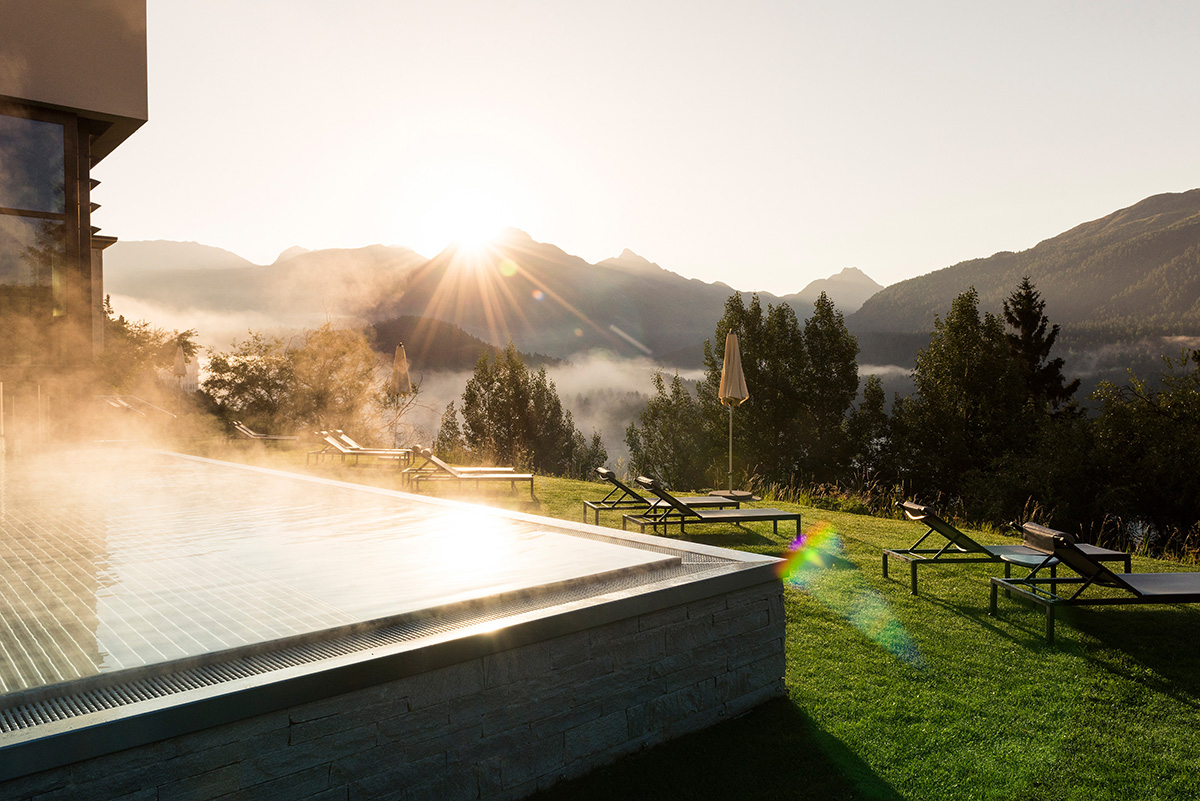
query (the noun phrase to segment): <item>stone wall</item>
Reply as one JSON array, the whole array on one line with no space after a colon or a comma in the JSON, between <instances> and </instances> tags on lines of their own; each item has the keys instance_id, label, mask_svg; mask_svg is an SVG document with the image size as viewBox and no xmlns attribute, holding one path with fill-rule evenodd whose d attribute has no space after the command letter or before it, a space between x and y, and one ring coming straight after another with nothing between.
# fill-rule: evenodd
<instances>
[{"instance_id":1,"label":"stone wall","mask_svg":"<svg viewBox=\"0 0 1200 801\"><path fill-rule=\"evenodd\" d=\"M313 799L516 799L634 752L741 714L784 691L784 622L781 585L774 581L479 657L386 683L0 783L0 798L64 801L202 799Z\"/></svg>"}]
</instances>

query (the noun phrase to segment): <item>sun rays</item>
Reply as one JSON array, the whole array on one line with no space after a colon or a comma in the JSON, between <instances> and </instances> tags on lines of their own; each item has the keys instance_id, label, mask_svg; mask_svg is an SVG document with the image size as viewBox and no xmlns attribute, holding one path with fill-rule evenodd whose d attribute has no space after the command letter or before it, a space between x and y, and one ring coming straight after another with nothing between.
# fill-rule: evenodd
<instances>
[{"instance_id":1,"label":"sun rays","mask_svg":"<svg viewBox=\"0 0 1200 801\"><path fill-rule=\"evenodd\" d=\"M598 323L538 276L543 268L531 266L539 260L530 246L521 241L524 235L509 231L477 243L473 246L457 245L449 247L431 261L429 268L438 272L437 283L426 303L423 316L452 321L476 318L482 330L473 332L493 343L502 343L518 338L515 334L536 326L546 313L538 307L548 304L565 311L578 321L572 332L579 339L590 333L598 343L614 347L624 340L632 342L645 353L650 350L621 332L618 338L608 326Z\"/></svg>"}]
</instances>

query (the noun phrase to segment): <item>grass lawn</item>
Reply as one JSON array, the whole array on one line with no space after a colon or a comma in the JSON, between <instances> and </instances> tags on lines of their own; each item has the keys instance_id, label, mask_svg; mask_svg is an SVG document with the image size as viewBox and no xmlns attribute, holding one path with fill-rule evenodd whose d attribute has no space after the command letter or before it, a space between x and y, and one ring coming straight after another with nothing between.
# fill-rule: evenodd
<instances>
[{"instance_id":1,"label":"grass lawn","mask_svg":"<svg viewBox=\"0 0 1200 801\"><path fill-rule=\"evenodd\" d=\"M988 617L988 576L1000 574L992 565L929 569L921 573L921 596L909 596L907 567L897 563L889 580L881 576L881 547L907 546L924 530L914 523L770 503L803 512L805 529L823 521L832 556L825 567L808 572L802 586L787 586L787 696L745 716L639 754L540 795L537 799L948 799L1200 799L1200 606L1115 607L1059 610L1055 646L1044 644L1042 611L1001 597L998 618ZM470 500L577 521L582 519L582 500L606 494L600 484L538 477L535 501L497 486ZM331 462L304 468L304 450L241 448L231 455L224 447L212 456L260 462L346 480L398 488L395 468L345 467ZM689 540L775 555L786 553L788 541L772 535L770 523L731 529L709 526L687 534ZM1134 571L1192 569L1176 563L1134 557ZM620 527L620 516L606 513L600 523Z\"/></svg>"}]
</instances>

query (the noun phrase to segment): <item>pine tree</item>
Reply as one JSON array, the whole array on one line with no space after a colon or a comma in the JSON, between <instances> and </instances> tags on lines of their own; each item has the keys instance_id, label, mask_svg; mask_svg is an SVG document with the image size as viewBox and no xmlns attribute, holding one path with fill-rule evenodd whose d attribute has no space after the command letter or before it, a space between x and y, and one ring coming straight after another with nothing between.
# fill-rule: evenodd
<instances>
[{"instance_id":1,"label":"pine tree","mask_svg":"<svg viewBox=\"0 0 1200 801\"><path fill-rule=\"evenodd\" d=\"M434 451L447 461L458 462L462 460L465 450L465 446L454 402L450 401L444 411L434 443Z\"/></svg>"},{"instance_id":2,"label":"pine tree","mask_svg":"<svg viewBox=\"0 0 1200 801\"><path fill-rule=\"evenodd\" d=\"M1047 410L1053 413L1069 405L1080 384L1078 378L1068 384L1062 372L1064 361L1060 358L1049 359L1049 355L1060 332L1060 325L1049 326L1049 319L1044 315L1045 302L1026 275L1016 289L1002 304L1005 321L1014 331L1005 335L1011 350L1019 366L1020 378L1025 389L1026 399L1038 410Z\"/></svg>"}]
</instances>

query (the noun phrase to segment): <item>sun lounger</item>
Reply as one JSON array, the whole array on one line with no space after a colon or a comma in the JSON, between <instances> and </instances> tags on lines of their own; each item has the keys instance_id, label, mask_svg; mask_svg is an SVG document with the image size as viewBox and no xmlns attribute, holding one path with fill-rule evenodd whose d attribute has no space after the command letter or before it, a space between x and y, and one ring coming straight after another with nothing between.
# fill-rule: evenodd
<instances>
[{"instance_id":1,"label":"sun lounger","mask_svg":"<svg viewBox=\"0 0 1200 801\"><path fill-rule=\"evenodd\" d=\"M659 498L662 503L651 508L642 514L623 514L622 529L631 523L638 525L641 532L649 525L655 532L660 524L665 531L669 524L678 524L682 535L687 524L712 524L719 523L732 524L752 522L772 522L774 531L778 535L778 521L795 521L797 537L800 532L800 514L772 508L748 508L708 510L693 508L671 493L657 480L640 475L636 480L638 484Z\"/></svg>"},{"instance_id":2,"label":"sun lounger","mask_svg":"<svg viewBox=\"0 0 1200 801\"><path fill-rule=\"evenodd\" d=\"M956 565L975 563L1005 563L1007 576L1013 563L1032 567L1040 561L1037 554L1025 545L982 545L938 516L928 507L905 501L898 504L908 519L925 524L929 529L907 549L882 549L883 576L888 577L889 557L910 563L911 594L918 594L917 570L919 566ZM1092 557L1100 560L1123 562L1127 573L1130 569L1130 557L1128 553L1086 545L1081 545ZM932 534L938 534L947 541L939 548L921 546Z\"/></svg>"},{"instance_id":3,"label":"sun lounger","mask_svg":"<svg viewBox=\"0 0 1200 801\"><path fill-rule=\"evenodd\" d=\"M1047 642L1054 642L1055 609L1065 606L1200 603L1200 572L1138 573L1115 573L1086 551L1069 534L1032 523L1023 525L1026 546L1049 560L1053 559L1074 571L1078 576L1041 578L1035 569L1030 576L1018 579L992 577L989 614L995 616L997 607L997 593L1000 588L1045 608L1045 634ZM1108 594L1098 595L1095 590L1109 590Z\"/></svg>"},{"instance_id":4,"label":"sun lounger","mask_svg":"<svg viewBox=\"0 0 1200 801\"><path fill-rule=\"evenodd\" d=\"M422 474L434 476L442 472L442 468L437 463L442 461L434 456L431 449L418 445L413 445L411 449L413 456L413 465L403 471L405 481L411 481L415 475ZM460 473L483 473L490 474L515 472L514 467L504 466L457 466L453 468ZM417 458L423 459L420 464L415 463Z\"/></svg>"},{"instance_id":5,"label":"sun lounger","mask_svg":"<svg viewBox=\"0 0 1200 801\"><path fill-rule=\"evenodd\" d=\"M412 462L412 452L408 449L376 449L350 446L344 439L335 432L321 431L319 435L326 444L321 450L309 452L306 458L306 462L314 456L320 461L327 455L338 454L344 463L347 457L353 456L356 465L361 457L371 457L388 460L394 460L399 467Z\"/></svg>"},{"instance_id":6,"label":"sun lounger","mask_svg":"<svg viewBox=\"0 0 1200 801\"><path fill-rule=\"evenodd\" d=\"M481 482L508 482L514 491L517 483L528 483L531 497L534 497L533 474L515 473L511 468L460 468L452 466L440 459L427 448L421 448L419 454L426 462L417 469L405 472L411 487L419 493L422 483L438 483L453 482L460 487L465 482L474 482L477 488Z\"/></svg>"},{"instance_id":7,"label":"sun lounger","mask_svg":"<svg viewBox=\"0 0 1200 801\"><path fill-rule=\"evenodd\" d=\"M620 480L612 470L602 467L595 470L599 476L614 487L603 499L591 501L583 501L583 521L586 522L588 509L594 512L594 524L598 525L599 515L602 510L637 511L645 512L653 508L667 506L666 502L659 499L649 499L640 494ZM740 499L726 497L705 496L679 498L681 502L693 508L740 508Z\"/></svg>"},{"instance_id":8,"label":"sun lounger","mask_svg":"<svg viewBox=\"0 0 1200 801\"><path fill-rule=\"evenodd\" d=\"M292 435L268 435L259 433L254 431L240 421L231 421L231 425L237 434L243 437L250 439L264 441L298 441L300 437Z\"/></svg>"},{"instance_id":9,"label":"sun lounger","mask_svg":"<svg viewBox=\"0 0 1200 801\"><path fill-rule=\"evenodd\" d=\"M355 452L365 455L371 455L383 458L394 458L398 460L398 464L402 466L411 464L413 459L413 451L409 448L374 448L361 445L342 430L335 430L329 433L346 444Z\"/></svg>"}]
</instances>

